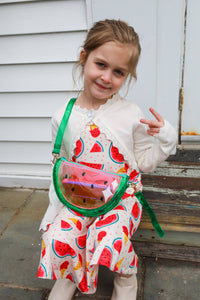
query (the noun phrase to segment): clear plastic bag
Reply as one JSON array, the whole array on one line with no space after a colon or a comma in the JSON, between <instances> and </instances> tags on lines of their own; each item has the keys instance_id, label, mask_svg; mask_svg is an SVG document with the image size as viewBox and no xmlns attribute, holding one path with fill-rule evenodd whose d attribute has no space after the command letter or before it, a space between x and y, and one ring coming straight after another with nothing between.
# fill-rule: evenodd
<instances>
[{"instance_id":1,"label":"clear plastic bag","mask_svg":"<svg viewBox=\"0 0 200 300\"><path fill-rule=\"evenodd\" d=\"M129 177L125 174L118 174L95 169L76 163L67 161L67 158L62 157L57 160L54 166L53 175L54 186L58 197L63 204L76 211L77 211L86 216L97 216L103 214L112 209L117 205L128 186Z\"/></svg>"}]
</instances>

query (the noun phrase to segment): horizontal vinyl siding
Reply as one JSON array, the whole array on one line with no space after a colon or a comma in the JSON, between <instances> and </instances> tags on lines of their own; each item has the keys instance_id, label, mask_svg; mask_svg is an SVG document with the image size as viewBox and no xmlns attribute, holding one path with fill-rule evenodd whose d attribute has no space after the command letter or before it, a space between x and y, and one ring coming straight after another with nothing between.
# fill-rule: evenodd
<instances>
[{"instance_id":1,"label":"horizontal vinyl siding","mask_svg":"<svg viewBox=\"0 0 200 300\"><path fill-rule=\"evenodd\" d=\"M0 79L1 77L0 86L0 92L24 92L31 91L29 92L44 91L57 91L72 90L74 86L71 74L72 72L73 63L47 63L43 64L38 64L4 65L0 65Z\"/></svg>"},{"instance_id":2,"label":"horizontal vinyl siding","mask_svg":"<svg viewBox=\"0 0 200 300\"><path fill-rule=\"evenodd\" d=\"M87 25L85 13L85 1L81 0L63 1L58 0L56 1L43 1L23 3L17 3L2 5L0 11L0 35L27 34L31 34L47 32L61 32L83 30L87 30Z\"/></svg>"},{"instance_id":3,"label":"horizontal vinyl siding","mask_svg":"<svg viewBox=\"0 0 200 300\"><path fill-rule=\"evenodd\" d=\"M66 99L70 98L74 95L73 91L65 91L49 92L51 91L43 92L32 92L14 92L0 93L0 118L13 117L49 117L49 119L58 107L62 106Z\"/></svg>"},{"instance_id":4,"label":"horizontal vinyl siding","mask_svg":"<svg viewBox=\"0 0 200 300\"><path fill-rule=\"evenodd\" d=\"M51 129L50 131L51 125L50 118L45 118L43 117L39 118L33 117L35 118L1 118L0 121L0 128L4 128L7 130L1 130L0 133L0 140L3 141L27 141L25 142L33 141L40 142L38 141L45 142L50 142L51 140Z\"/></svg>"},{"instance_id":5,"label":"horizontal vinyl siding","mask_svg":"<svg viewBox=\"0 0 200 300\"><path fill-rule=\"evenodd\" d=\"M84 40L85 34L84 30L79 32L54 33L42 34L29 35L13 36L1 36L0 64L9 64L30 63L66 62L74 61L77 60L78 54L78 50L80 47L80 41Z\"/></svg>"},{"instance_id":6,"label":"horizontal vinyl siding","mask_svg":"<svg viewBox=\"0 0 200 300\"><path fill-rule=\"evenodd\" d=\"M36 182L44 178L44 188L51 173L51 118L56 109L63 105L69 97L76 96L78 87L73 84L72 73L73 64L77 60L79 51L85 37L87 27L86 4L84 0L75 0L71 1L3 1L0 5L0 130L0 185L5 185L9 177L14 186L29 186L26 180L31 181L30 187L35 187L33 178L37 178ZM12 186L11 182L7 186ZM42 182L39 187L43 187Z\"/></svg>"}]
</instances>

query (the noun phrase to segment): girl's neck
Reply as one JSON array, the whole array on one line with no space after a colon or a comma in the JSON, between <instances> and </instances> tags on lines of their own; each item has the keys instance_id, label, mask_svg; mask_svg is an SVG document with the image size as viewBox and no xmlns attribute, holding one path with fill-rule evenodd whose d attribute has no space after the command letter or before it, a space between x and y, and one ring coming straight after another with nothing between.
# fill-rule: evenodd
<instances>
[{"instance_id":1,"label":"girl's neck","mask_svg":"<svg viewBox=\"0 0 200 300\"><path fill-rule=\"evenodd\" d=\"M77 99L76 102L77 106L78 104L81 108L85 108L89 110L94 109L94 110L98 110L100 106L106 103L108 99L96 99L89 97L83 92Z\"/></svg>"}]
</instances>

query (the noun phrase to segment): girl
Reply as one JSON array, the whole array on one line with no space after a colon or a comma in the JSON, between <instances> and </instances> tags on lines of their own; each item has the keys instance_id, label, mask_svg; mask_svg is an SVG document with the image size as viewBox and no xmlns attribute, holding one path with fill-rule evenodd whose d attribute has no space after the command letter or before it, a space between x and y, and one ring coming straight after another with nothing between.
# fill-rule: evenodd
<instances>
[{"instance_id":1,"label":"girl","mask_svg":"<svg viewBox=\"0 0 200 300\"><path fill-rule=\"evenodd\" d=\"M141 50L138 36L134 29L122 21L110 20L98 21L90 30L80 53L79 61L84 79L84 87L83 91L76 100L65 132L60 155L77 162L108 171L119 173L127 173L130 177L130 184L124 195L117 206L112 210L98 217L86 217L64 206L57 197L52 182L49 191L50 204L39 228L44 231L43 236L41 259L37 277L56 279L55 284L49 296L49 300L71 300L77 286L82 293L89 294L96 292L98 269L99 265L106 266L115 273L112 300L131 299L136 299L137 289L137 282L136 278L138 259L135 253L130 239L140 223L142 208L134 193L142 188L140 171L147 172L153 171L156 166L167 158L176 143L176 133L170 124L166 121L151 107L150 111L156 120L145 120L138 106L125 100L119 96L118 92L126 81L136 77L136 68ZM52 127L53 145L66 105L53 116ZM56 252L57 247L64 248L68 253L63 256ZM158 142L154 144L152 136L156 137Z\"/></svg>"}]
</instances>

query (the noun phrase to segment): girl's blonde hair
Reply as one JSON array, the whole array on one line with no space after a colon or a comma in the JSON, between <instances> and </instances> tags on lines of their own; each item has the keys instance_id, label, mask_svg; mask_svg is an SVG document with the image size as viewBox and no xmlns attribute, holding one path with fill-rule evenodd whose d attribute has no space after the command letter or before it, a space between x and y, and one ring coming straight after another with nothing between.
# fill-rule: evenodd
<instances>
[{"instance_id":1,"label":"girl's blonde hair","mask_svg":"<svg viewBox=\"0 0 200 300\"><path fill-rule=\"evenodd\" d=\"M129 62L129 71L130 79L129 84L132 78L137 79L136 69L141 51L141 48L138 35L133 28L134 27L129 26L126 22L119 20L111 20L107 19L105 20L96 22L93 26L89 31L82 47L85 52L85 62L91 52L104 44L108 42L117 42L122 44L129 45L133 48L131 58ZM79 61L75 67L76 70L81 64ZM82 67L82 76L84 71Z\"/></svg>"}]
</instances>

